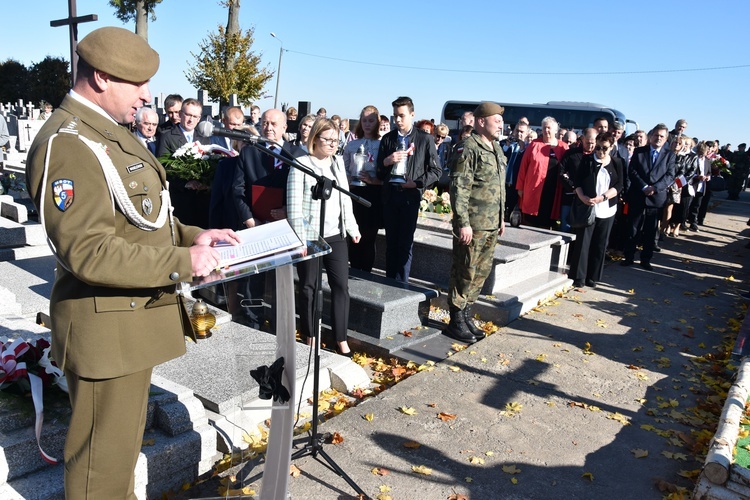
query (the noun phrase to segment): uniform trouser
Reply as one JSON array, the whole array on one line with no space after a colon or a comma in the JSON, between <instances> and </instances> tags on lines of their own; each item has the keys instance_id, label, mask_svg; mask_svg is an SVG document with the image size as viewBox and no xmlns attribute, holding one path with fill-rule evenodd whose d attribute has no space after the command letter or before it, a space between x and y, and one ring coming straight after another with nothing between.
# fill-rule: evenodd
<instances>
[{"instance_id":1,"label":"uniform trouser","mask_svg":"<svg viewBox=\"0 0 750 500\"><path fill-rule=\"evenodd\" d=\"M474 231L471 242L467 245L461 244L457 238L453 237L452 263L450 276L448 301L451 310L462 310L468 305L472 304L477 300L486 280L493 268L494 258L494 251L497 240L498 231L493 229L488 231Z\"/></svg>"},{"instance_id":2,"label":"uniform trouser","mask_svg":"<svg viewBox=\"0 0 750 500\"><path fill-rule=\"evenodd\" d=\"M634 257L638 235L642 235L643 250L641 251L640 258L640 263L649 263L654 253L655 241L657 237L657 230L659 221L662 215L662 208L651 208L649 207L633 211L632 206L628 216L629 233L624 252L625 258L632 261Z\"/></svg>"},{"instance_id":3,"label":"uniform trouser","mask_svg":"<svg viewBox=\"0 0 750 500\"><path fill-rule=\"evenodd\" d=\"M605 260L605 255L610 232L614 223L615 215L604 219L596 218L595 223L587 227L575 229L576 238L574 242L569 277L580 282L588 279L598 282L601 278Z\"/></svg>"},{"instance_id":4,"label":"uniform trouser","mask_svg":"<svg viewBox=\"0 0 750 500\"><path fill-rule=\"evenodd\" d=\"M299 300L298 309L300 317L300 323L301 333L304 339L315 338L316 333L314 321L314 298L317 291L317 279L321 262L325 267L329 286L331 290L331 326L337 342L343 342L347 340L348 321L350 298L348 288L348 260L347 241L340 236L333 236L325 239L332 249L330 253L321 257L304 261L297 264L299 279Z\"/></svg>"},{"instance_id":5,"label":"uniform trouser","mask_svg":"<svg viewBox=\"0 0 750 500\"><path fill-rule=\"evenodd\" d=\"M69 370L65 370L72 410L72 414L64 451L65 473L65 494L68 499L92 499L113 498L134 500L134 469L141 449L146 419L146 412L152 369L149 369L113 379L92 379L80 377Z\"/></svg>"},{"instance_id":6,"label":"uniform trouser","mask_svg":"<svg viewBox=\"0 0 750 500\"><path fill-rule=\"evenodd\" d=\"M386 186L387 194L384 203L384 223L386 235L386 276L397 280L403 283L408 283L412 258L412 250L414 235L417 224L421 195L419 189L406 189L400 190L391 186Z\"/></svg>"}]
</instances>

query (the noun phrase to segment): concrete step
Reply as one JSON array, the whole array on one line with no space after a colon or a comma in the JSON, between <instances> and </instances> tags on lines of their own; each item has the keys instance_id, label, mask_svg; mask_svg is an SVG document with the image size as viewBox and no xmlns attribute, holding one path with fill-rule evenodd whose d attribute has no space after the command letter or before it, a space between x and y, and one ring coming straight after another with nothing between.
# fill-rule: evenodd
<instances>
[{"instance_id":1,"label":"concrete step","mask_svg":"<svg viewBox=\"0 0 750 500\"><path fill-rule=\"evenodd\" d=\"M27 246L47 246L46 237L42 225L34 221L27 221L23 223L17 222L6 217L0 217L0 248L11 248ZM7 204L2 205L7 207Z\"/></svg>"}]
</instances>

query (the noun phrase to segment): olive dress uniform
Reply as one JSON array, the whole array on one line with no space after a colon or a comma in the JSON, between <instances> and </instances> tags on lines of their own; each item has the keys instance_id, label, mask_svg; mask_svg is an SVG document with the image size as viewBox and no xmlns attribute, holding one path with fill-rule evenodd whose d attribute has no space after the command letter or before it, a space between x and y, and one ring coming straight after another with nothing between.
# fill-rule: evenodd
<instances>
[{"instance_id":1,"label":"olive dress uniform","mask_svg":"<svg viewBox=\"0 0 750 500\"><path fill-rule=\"evenodd\" d=\"M505 178L506 158L498 143L494 140L489 147L477 133L473 132L456 149L450 161L451 179L450 196L454 213L453 220L453 257L450 277L448 301L450 309L463 311L477 300L483 286L492 269L495 246L497 242L497 234L503 220L505 197ZM473 232L472 241L467 245L461 244L457 237L460 228L471 227Z\"/></svg>"},{"instance_id":2,"label":"olive dress uniform","mask_svg":"<svg viewBox=\"0 0 750 500\"><path fill-rule=\"evenodd\" d=\"M134 498L134 468L141 447L152 367L185 353L184 336L190 329L180 298L175 292L177 283L192 279L190 246L201 229L166 220L162 226L142 229L115 203L103 171L102 161L97 153L111 160L135 212L149 223L155 223L163 205L159 193L166 189L165 172L157 160L126 127L117 123L96 105L71 91L41 129L29 151L27 163L27 184L58 262L50 303L53 357L66 373L73 412L65 447L65 489L67 498Z\"/></svg>"}]
</instances>

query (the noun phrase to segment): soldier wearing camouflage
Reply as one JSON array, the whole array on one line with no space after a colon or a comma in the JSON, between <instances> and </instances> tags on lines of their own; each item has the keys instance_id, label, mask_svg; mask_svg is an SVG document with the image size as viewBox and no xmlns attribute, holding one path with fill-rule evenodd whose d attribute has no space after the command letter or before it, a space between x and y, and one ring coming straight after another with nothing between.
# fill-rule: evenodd
<instances>
[{"instance_id":1,"label":"soldier wearing camouflage","mask_svg":"<svg viewBox=\"0 0 750 500\"><path fill-rule=\"evenodd\" d=\"M470 311L492 269L497 234L503 235L504 229L505 177L506 158L497 140L503 128L502 107L494 103L484 102L475 109L476 130L458 146L450 161L451 179L450 193L453 210L453 250L448 299L451 318L446 334L458 340L473 342L484 337L484 332L476 326Z\"/></svg>"}]
</instances>

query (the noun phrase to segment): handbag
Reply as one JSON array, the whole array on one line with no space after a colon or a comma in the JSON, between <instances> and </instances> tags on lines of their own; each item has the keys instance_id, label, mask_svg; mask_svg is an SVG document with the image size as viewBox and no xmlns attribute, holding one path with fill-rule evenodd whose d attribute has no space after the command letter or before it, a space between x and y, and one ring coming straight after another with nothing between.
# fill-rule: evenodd
<instances>
[{"instance_id":1,"label":"handbag","mask_svg":"<svg viewBox=\"0 0 750 500\"><path fill-rule=\"evenodd\" d=\"M712 176L708 182L708 186L711 191L716 192L727 191L726 181L723 176L717 175L719 176Z\"/></svg>"},{"instance_id":2,"label":"handbag","mask_svg":"<svg viewBox=\"0 0 750 500\"><path fill-rule=\"evenodd\" d=\"M593 206L586 205L576 196L573 201L569 215L569 219L568 222L571 228L578 229L587 227L593 225L595 221L595 214Z\"/></svg>"}]
</instances>

